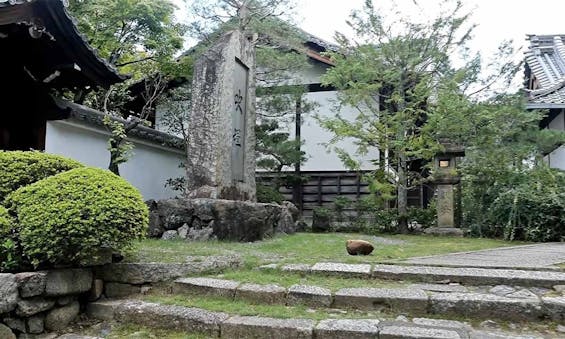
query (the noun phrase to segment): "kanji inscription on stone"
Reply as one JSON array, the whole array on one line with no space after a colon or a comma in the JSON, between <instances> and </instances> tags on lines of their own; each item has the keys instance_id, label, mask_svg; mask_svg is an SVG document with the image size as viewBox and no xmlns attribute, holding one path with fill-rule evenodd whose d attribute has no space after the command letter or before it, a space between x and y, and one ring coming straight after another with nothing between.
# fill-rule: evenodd
<instances>
[{"instance_id":1,"label":"kanji inscription on stone","mask_svg":"<svg viewBox=\"0 0 565 339\"><path fill-rule=\"evenodd\" d=\"M247 108L248 73L248 69L240 60L236 58L234 72L234 88L232 116L232 150L231 154L232 170L232 176L235 181L242 181L244 180L245 144L246 118Z\"/></svg>"}]
</instances>

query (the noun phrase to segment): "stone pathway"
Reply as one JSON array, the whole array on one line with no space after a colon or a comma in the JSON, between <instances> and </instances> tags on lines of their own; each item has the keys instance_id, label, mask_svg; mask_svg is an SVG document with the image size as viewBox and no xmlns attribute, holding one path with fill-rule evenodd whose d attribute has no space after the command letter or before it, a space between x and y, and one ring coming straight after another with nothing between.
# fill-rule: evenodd
<instances>
[{"instance_id":1,"label":"stone pathway","mask_svg":"<svg viewBox=\"0 0 565 339\"><path fill-rule=\"evenodd\" d=\"M235 300L244 300L256 303L292 305L304 304L314 308L354 309L366 311L377 311L386 310L404 314L434 314L439 315L448 314L479 319L499 319L513 321L536 321L540 319L552 319L558 322L565 322L565 293L554 290L534 288L527 289L519 286L514 287L502 285L496 286L485 286L470 292L466 287L459 285L423 284L408 286L404 288L343 288L333 293L327 289L316 286L294 285L287 289L277 285L264 285L244 283L228 280L208 278L182 278L175 281L172 293L177 295L220 296Z\"/></svg>"},{"instance_id":2,"label":"stone pathway","mask_svg":"<svg viewBox=\"0 0 565 339\"><path fill-rule=\"evenodd\" d=\"M473 328L470 324L458 321L424 318L408 318L402 315L394 319L327 319L319 321L304 319L281 319L264 317L231 315L221 312L213 312L201 309L158 304L134 300L122 300L120 301L102 301L91 303L87 311L90 317L106 321L112 319L126 323L135 323L150 327L191 332L196 331L215 338L267 338L271 339L286 338L322 338L329 339L336 338L427 339L435 338L442 339L479 339L495 338L499 339L522 338L557 338L537 334L505 332L498 330L486 330Z\"/></svg>"},{"instance_id":3,"label":"stone pathway","mask_svg":"<svg viewBox=\"0 0 565 339\"><path fill-rule=\"evenodd\" d=\"M477 251L413 258L403 261L403 262L412 264L466 267L517 268L538 269L542 268L551 269L556 269L558 264L565 263L565 243L545 243L539 244L510 247Z\"/></svg>"},{"instance_id":4,"label":"stone pathway","mask_svg":"<svg viewBox=\"0 0 565 339\"><path fill-rule=\"evenodd\" d=\"M312 265L300 264L288 264L280 266L273 264L261 266L260 269L278 269L283 271L298 272L305 274L313 273L358 278L374 278L392 280L409 280L425 282L437 282L441 281L454 282L471 285L513 285L551 288L556 285L565 285L565 272L555 271L541 271L510 269L479 268L473 267L446 267L379 264L372 265L368 264L320 263Z\"/></svg>"}]
</instances>

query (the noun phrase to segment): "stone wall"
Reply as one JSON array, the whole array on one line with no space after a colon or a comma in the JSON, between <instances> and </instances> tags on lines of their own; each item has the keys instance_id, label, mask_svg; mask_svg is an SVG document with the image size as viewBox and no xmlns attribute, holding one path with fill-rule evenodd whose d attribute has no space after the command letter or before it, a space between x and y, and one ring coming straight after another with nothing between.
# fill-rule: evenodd
<instances>
[{"instance_id":1,"label":"stone wall","mask_svg":"<svg viewBox=\"0 0 565 339\"><path fill-rule=\"evenodd\" d=\"M10 274L0 274L0 338L7 339L16 338L16 334L38 334L47 331L57 331L63 329L78 316L80 310L79 297L90 291L93 279L93 273L91 269L63 269L56 270Z\"/></svg>"},{"instance_id":2,"label":"stone wall","mask_svg":"<svg viewBox=\"0 0 565 339\"><path fill-rule=\"evenodd\" d=\"M247 242L260 240L278 233L293 233L297 230L295 225L299 216L298 211L292 204L280 205L216 199L170 199L157 201L149 201L150 215L149 236L166 239L181 238L189 240L202 240L215 239Z\"/></svg>"},{"instance_id":3,"label":"stone wall","mask_svg":"<svg viewBox=\"0 0 565 339\"><path fill-rule=\"evenodd\" d=\"M175 263L115 263L89 268L76 268L9 274L0 272L0 339L26 338L31 335L64 330L85 308L87 302L108 298L117 298L147 292L154 287L171 282L177 278L192 275L238 267L242 263L238 256L209 257L198 257L178 258L183 262Z\"/></svg>"}]
</instances>

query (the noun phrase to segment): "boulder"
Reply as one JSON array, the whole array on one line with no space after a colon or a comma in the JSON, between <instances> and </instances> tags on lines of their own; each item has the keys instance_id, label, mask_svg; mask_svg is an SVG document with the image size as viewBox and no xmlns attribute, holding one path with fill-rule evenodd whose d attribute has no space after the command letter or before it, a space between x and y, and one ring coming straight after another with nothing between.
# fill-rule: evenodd
<instances>
[{"instance_id":1,"label":"boulder","mask_svg":"<svg viewBox=\"0 0 565 339\"><path fill-rule=\"evenodd\" d=\"M45 320L45 329L53 331L57 331L65 329L70 323L72 321L78 316L79 312L79 305L78 300L68 305L58 308L54 309L47 313Z\"/></svg>"},{"instance_id":2,"label":"boulder","mask_svg":"<svg viewBox=\"0 0 565 339\"><path fill-rule=\"evenodd\" d=\"M175 230L170 230L164 232L161 237L162 240L171 240L178 239L179 237L179 235L177 231Z\"/></svg>"},{"instance_id":3,"label":"boulder","mask_svg":"<svg viewBox=\"0 0 565 339\"><path fill-rule=\"evenodd\" d=\"M9 312L13 310L16 306L18 298L18 286L15 275L11 274L0 274L0 314Z\"/></svg>"},{"instance_id":4,"label":"boulder","mask_svg":"<svg viewBox=\"0 0 565 339\"><path fill-rule=\"evenodd\" d=\"M277 224L275 228L275 233L293 234L296 232L295 221L294 223L293 217L289 209L283 207L280 212Z\"/></svg>"},{"instance_id":5,"label":"boulder","mask_svg":"<svg viewBox=\"0 0 565 339\"><path fill-rule=\"evenodd\" d=\"M283 201L282 204L282 206L286 207L292 216L293 222L297 222L299 220L300 216L300 211L292 202L288 201Z\"/></svg>"},{"instance_id":6,"label":"boulder","mask_svg":"<svg viewBox=\"0 0 565 339\"><path fill-rule=\"evenodd\" d=\"M16 339L16 336L9 327L1 323L0 324L0 338L7 339Z\"/></svg>"},{"instance_id":7,"label":"boulder","mask_svg":"<svg viewBox=\"0 0 565 339\"><path fill-rule=\"evenodd\" d=\"M368 255L374 250L374 246L370 243L368 241L360 240L353 240L349 239L351 240L347 240L346 245L347 252L351 255Z\"/></svg>"},{"instance_id":8,"label":"boulder","mask_svg":"<svg viewBox=\"0 0 565 339\"><path fill-rule=\"evenodd\" d=\"M30 299L25 299L18 301L16 312L16 314L22 317L28 317L47 310L51 309L55 304L55 300L51 300L40 297L35 297Z\"/></svg>"},{"instance_id":9,"label":"boulder","mask_svg":"<svg viewBox=\"0 0 565 339\"><path fill-rule=\"evenodd\" d=\"M47 272L24 272L22 273L16 273L16 279L19 287L20 297L26 298L43 294L45 290Z\"/></svg>"}]
</instances>

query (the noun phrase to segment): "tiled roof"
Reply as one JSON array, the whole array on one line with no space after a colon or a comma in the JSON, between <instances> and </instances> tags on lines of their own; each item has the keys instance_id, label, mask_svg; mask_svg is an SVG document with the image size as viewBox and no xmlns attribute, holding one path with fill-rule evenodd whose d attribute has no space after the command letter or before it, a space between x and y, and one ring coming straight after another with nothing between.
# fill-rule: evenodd
<instances>
[{"instance_id":1,"label":"tiled roof","mask_svg":"<svg viewBox=\"0 0 565 339\"><path fill-rule=\"evenodd\" d=\"M530 106L557 105L565 105L565 35L529 35L528 38L530 45L528 49L525 53L525 60L531 73L528 76L537 80L537 86L534 90L529 90L528 103Z\"/></svg>"}]
</instances>

